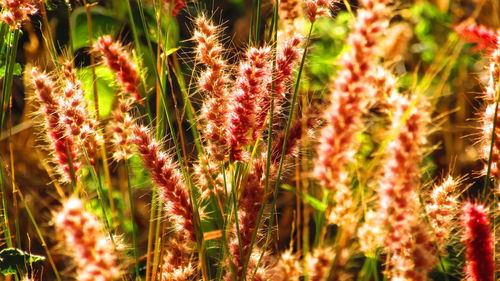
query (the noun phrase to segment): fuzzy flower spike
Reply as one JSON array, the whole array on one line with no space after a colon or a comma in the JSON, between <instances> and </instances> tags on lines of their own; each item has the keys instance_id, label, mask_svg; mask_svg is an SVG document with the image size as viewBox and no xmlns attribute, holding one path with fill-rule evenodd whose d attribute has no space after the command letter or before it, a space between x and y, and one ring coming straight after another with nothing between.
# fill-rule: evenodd
<instances>
[{"instance_id":1,"label":"fuzzy flower spike","mask_svg":"<svg viewBox=\"0 0 500 281\"><path fill-rule=\"evenodd\" d=\"M494 253L494 242L490 227L490 221L487 213L487 209L482 205L468 202L463 207L463 211L461 220L464 231L463 241L465 245L466 266L465 270L467 281L493 281L495 272Z\"/></svg>"},{"instance_id":2,"label":"fuzzy flower spike","mask_svg":"<svg viewBox=\"0 0 500 281\"><path fill-rule=\"evenodd\" d=\"M500 34L500 30L494 30L484 26L475 24L474 22L466 21L455 26L455 30L465 41L476 44L475 50L490 52L494 51L497 47L500 42L499 40Z\"/></svg>"},{"instance_id":3,"label":"fuzzy flower spike","mask_svg":"<svg viewBox=\"0 0 500 281\"><path fill-rule=\"evenodd\" d=\"M135 65L129 52L119 43L114 41L111 36L102 36L94 44L93 51L98 54L103 56L103 60L106 66L115 72L115 75L123 92L129 94L138 102L141 98L139 87L139 76L136 65Z\"/></svg>"},{"instance_id":4,"label":"fuzzy flower spike","mask_svg":"<svg viewBox=\"0 0 500 281\"><path fill-rule=\"evenodd\" d=\"M256 129L253 133L253 138L256 139L266 125L265 122L268 115L271 101L271 89L274 93L273 124L277 124L281 112L288 96L293 77L294 72L301 56L300 44L302 39L297 35L293 35L283 41L282 46L279 46L275 64L274 79L269 81L268 92L261 97L260 101L259 110L257 114Z\"/></svg>"},{"instance_id":5,"label":"fuzzy flower spike","mask_svg":"<svg viewBox=\"0 0 500 281\"><path fill-rule=\"evenodd\" d=\"M499 82L500 76L500 43L497 43L497 46L495 50L489 54L489 64L488 73L489 79L487 85L485 85L484 96L483 98L486 105L484 112L481 119L482 123L482 130L480 135L481 153L482 159L487 163L490 156L490 149L491 151L491 159L490 176L497 180L500 179L500 118L500 114L497 114L496 119L496 126L494 126L495 122L495 114L497 103L497 99L500 92L500 86ZM493 147L491 146L492 134L495 135ZM483 172L485 175L488 169L488 165L485 165Z\"/></svg>"},{"instance_id":6,"label":"fuzzy flower spike","mask_svg":"<svg viewBox=\"0 0 500 281\"><path fill-rule=\"evenodd\" d=\"M307 0L303 3L305 3L305 13L308 19L311 23L314 23L317 19L321 17L330 16L330 10L334 4L334 3L339 2L336 0Z\"/></svg>"},{"instance_id":7,"label":"fuzzy flower spike","mask_svg":"<svg viewBox=\"0 0 500 281\"><path fill-rule=\"evenodd\" d=\"M416 100L417 96L410 100L405 96L394 94L390 99L390 104L394 104L391 129L395 134L394 138L388 144L386 150L386 159L379 182L379 212L380 224L386 227L385 244L390 254L390 272L392 280L407 280L420 281L427 280L427 275L434 265L435 259L434 246L430 237L429 228L419 216L418 195L420 172L419 164L422 160L424 153L423 148L426 143L427 127L430 123L430 118L427 112L427 104L425 100Z\"/></svg>"},{"instance_id":8,"label":"fuzzy flower spike","mask_svg":"<svg viewBox=\"0 0 500 281\"><path fill-rule=\"evenodd\" d=\"M246 54L246 60L240 64L238 76L236 82L234 95L231 101L229 120L227 135L230 145L230 153L232 161L246 161L248 154L244 151L244 147L252 143L255 136L254 132L257 128L258 124L257 120L259 112L262 110L259 105L262 98L269 94L268 87L271 77L271 65L269 61L269 56L272 50L268 47L263 47L259 48L250 48Z\"/></svg>"},{"instance_id":9,"label":"fuzzy flower spike","mask_svg":"<svg viewBox=\"0 0 500 281\"><path fill-rule=\"evenodd\" d=\"M109 237L105 232L102 224L96 216L84 210L83 202L73 196L63 204L63 208L55 216L54 221L57 232L62 235L64 245L73 258L76 265L77 274L76 279L80 281L110 281L117 280L121 275L121 271L118 265L118 261L113 244Z\"/></svg>"},{"instance_id":10,"label":"fuzzy flower spike","mask_svg":"<svg viewBox=\"0 0 500 281\"><path fill-rule=\"evenodd\" d=\"M3 12L0 15L0 21L2 21L9 25L11 29L20 29L23 22L28 20L28 16L36 14L38 10L36 8L32 0L0 0L0 6L4 8Z\"/></svg>"},{"instance_id":11,"label":"fuzzy flower spike","mask_svg":"<svg viewBox=\"0 0 500 281\"><path fill-rule=\"evenodd\" d=\"M196 242L196 235L194 229L192 209L188 191L183 179L181 172L177 168L171 158L165 152L161 151L160 145L151 135L146 127L135 126L133 131L134 135L134 142L137 147L139 152L142 157L144 166L150 170L153 182L158 186L160 198L166 206L166 209L177 231L183 235L189 241Z\"/></svg>"},{"instance_id":12,"label":"fuzzy flower spike","mask_svg":"<svg viewBox=\"0 0 500 281\"><path fill-rule=\"evenodd\" d=\"M290 33L296 32L296 21L302 16L303 0L283 0L279 2L279 12L280 18L279 16L280 24L281 28L285 29L285 32L292 32Z\"/></svg>"},{"instance_id":13,"label":"fuzzy flower spike","mask_svg":"<svg viewBox=\"0 0 500 281\"><path fill-rule=\"evenodd\" d=\"M117 108L113 112L113 118L108 125L108 129L111 134L111 142L113 145L113 159L117 161L129 159L133 154L133 131L136 124L132 112L135 100L122 94L121 94L118 100Z\"/></svg>"},{"instance_id":14,"label":"fuzzy flower spike","mask_svg":"<svg viewBox=\"0 0 500 281\"><path fill-rule=\"evenodd\" d=\"M455 179L450 175L444 179L442 183L434 187L430 194L430 199L426 207L426 211L433 229L437 245L440 251L443 252L452 229L453 222L457 209L458 202L456 197L458 193L456 189L459 185L460 181Z\"/></svg>"},{"instance_id":15,"label":"fuzzy flower spike","mask_svg":"<svg viewBox=\"0 0 500 281\"><path fill-rule=\"evenodd\" d=\"M63 182L71 182L72 178L72 173L71 168L73 168L73 172L76 174L80 167L80 163L78 161L74 142L72 138L68 136L65 124L63 122L63 117L61 113L61 106L59 97L55 91L55 84L47 74L41 73L38 69L34 68L31 73L33 79L33 83L35 87L35 92L40 102L41 110L41 114L45 120L45 126L47 131L48 141L51 147L59 173Z\"/></svg>"},{"instance_id":16,"label":"fuzzy flower spike","mask_svg":"<svg viewBox=\"0 0 500 281\"><path fill-rule=\"evenodd\" d=\"M224 48L219 41L218 34L220 27L214 25L206 16L203 15L195 19L195 29L193 39L197 43L195 51L196 58L205 68L200 75L198 87L201 91L207 94L207 98L204 100L201 112L202 132L204 137L208 155L217 163L209 163L215 166L220 162L226 160L226 156L229 149L225 131L226 130L228 114L228 101L229 99L228 88L230 81L227 64L224 58Z\"/></svg>"},{"instance_id":17,"label":"fuzzy flower spike","mask_svg":"<svg viewBox=\"0 0 500 281\"><path fill-rule=\"evenodd\" d=\"M78 156L84 159L88 156L91 165L95 165L95 157L97 148L101 140L98 133L98 123L95 117L90 114L88 103L84 96L85 94L81 83L76 76L76 71L73 67L71 62L65 62L62 70L63 78L63 85L62 94L59 98L59 102L61 106L62 119L65 126L67 127L68 135L72 137L75 143L75 147L77 148Z\"/></svg>"},{"instance_id":18,"label":"fuzzy flower spike","mask_svg":"<svg viewBox=\"0 0 500 281\"><path fill-rule=\"evenodd\" d=\"M375 52L376 42L383 30L388 25L389 17L389 12L386 5L388 1L378 0L365 0L360 2L363 8L359 10L351 32L347 39L347 44L351 47L350 51L343 56L340 61L341 69L331 88L329 101L330 105L324 113L325 126L320 133L315 168L313 174L324 188L335 191L335 197L336 205L331 215L333 222L342 225L352 225L352 218L349 214L352 207L351 191L349 189L349 167L355 160L355 156L359 146L357 135L363 130L363 122L362 118L367 109L370 97L374 95L371 79L371 73L375 60Z\"/></svg>"}]
</instances>

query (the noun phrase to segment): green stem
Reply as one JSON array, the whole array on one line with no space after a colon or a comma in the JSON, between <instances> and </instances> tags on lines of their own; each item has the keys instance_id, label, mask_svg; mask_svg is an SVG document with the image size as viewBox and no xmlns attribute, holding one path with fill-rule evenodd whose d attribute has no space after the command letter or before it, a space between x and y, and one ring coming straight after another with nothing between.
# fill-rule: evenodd
<instances>
[{"instance_id":1,"label":"green stem","mask_svg":"<svg viewBox=\"0 0 500 281\"><path fill-rule=\"evenodd\" d=\"M0 97L0 129L3 128L3 124L5 116L5 110L6 104L9 100L11 95L15 62L17 54L18 43L21 33L20 31L16 29L11 33L12 35L11 39L12 39L10 46L7 46L7 59L6 70L4 78L2 90L2 94Z\"/></svg>"},{"instance_id":2,"label":"green stem","mask_svg":"<svg viewBox=\"0 0 500 281\"><path fill-rule=\"evenodd\" d=\"M7 209L8 207L6 199L6 193L4 181L4 173L2 168L0 171L0 189L2 200L3 223L3 231L5 240L8 247L13 247L12 238L10 230L10 227L8 211Z\"/></svg>"},{"instance_id":3,"label":"green stem","mask_svg":"<svg viewBox=\"0 0 500 281\"><path fill-rule=\"evenodd\" d=\"M114 241L112 233L114 228L111 227L109 223L109 219L106 210L106 205L104 201L104 195L102 183L101 178L98 174L97 169L98 168L92 165L91 164L90 172L91 170L91 175L93 179L93 181L97 183L97 195L103 216L105 224L105 226L109 233L110 238L113 242L114 244ZM86 161L90 163L90 160L86 151L84 151L84 155L86 159ZM114 225L114 222L112 216L111 219L111 225ZM109 198L110 201L113 198Z\"/></svg>"},{"instance_id":4,"label":"green stem","mask_svg":"<svg viewBox=\"0 0 500 281\"><path fill-rule=\"evenodd\" d=\"M274 107L276 71L276 44L273 44L273 57L272 76L271 92L268 125L267 153L266 158L265 182L264 185L264 194L267 195L269 188L270 173L271 163L271 154L273 135ZM252 233L252 238L249 250L249 252L245 258L244 271L245 273L249 262L251 253L256 236L258 232L260 223L262 219L264 208L264 202L261 202L262 206L259 210L259 214L254 233ZM279 1L274 6L272 29L274 36L274 43L278 42L277 41L277 29L279 18ZM252 279L256 272L263 256L264 250L259 258L258 263L252 275Z\"/></svg>"},{"instance_id":5,"label":"green stem","mask_svg":"<svg viewBox=\"0 0 500 281\"><path fill-rule=\"evenodd\" d=\"M128 160L125 161L125 166L127 177L127 188L129 200L130 214L130 218L132 226L132 235L134 247L134 255L135 263L134 267L136 276L138 277L139 275L139 265L138 250L137 231L135 221L134 219L135 209L133 201L131 185L130 176L130 170Z\"/></svg>"},{"instance_id":6,"label":"green stem","mask_svg":"<svg viewBox=\"0 0 500 281\"><path fill-rule=\"evenodd\" d=\"M62 280L60 276L49 249L40 229L33 215L33 214L27 204L21 191L18 191L18 195L20 196L22 202L24 202L25 208L30 219L40 240L42 244L42 246L45 250L47 257L52 268L57 281L61 281Z\"/></svg>"},{"instance_id":7,"label":"green stem","mask_svg":"<svg viewBox=\"0 0 500 281\"><path fill-rule=\"evenodd\" d=\"M5 115L5 110L7 107L7 103L11 101L12 86L14 74L14 68L16 61L18 44L21 33L21 30L16 29L11 33L7 32L8 28L6 25L2 24L1 32L2 38L7 37L11 34L11 41L3 40L7 45L2 45L2 49L7 48L7 56L6 69L3 82L2 91L0 98L0 131L3 127ZM2 206L4 219L3 230L5 234L4 235L8 248L13 246L9 223L6 198L5 181L3 170L0 173L0 190L2 198ZM16 233L19 233L19 225L18 225L17 216L14 221ZM20 246L20 236L17 234L18 246ZM14 277L16 281L20 280L17 274ZM13 188L15 188L15 182L12 182ZM13 196L17 196L14 193Z\"/></svg>"},{"instance_id":8,"label":"green stem","mask_svg":"<svg viewBox=\"0 0 500 281\"><path fill-rule=\"evenodd\" d=\"M256 0L256 9L254 9L256 13L255 18L255 27L254 32L255 44L259 44L260 39L261 21L261 16L262 12L261 11L262 7L262 3L261 0Z\"/></svg>"},{"instance_id":9,"label":"green stem","mask_svg":"<svg viewBox=\"0 0 500 281\"><path fill-rule=\"evenodd\" d=\"M153 240L157 241L157 237L154 236L155 223L155 215L157 211L158 207L156 198L157 196L157 189L153 188L151 201L150 216L149 220L148 237L147 251L146 264L146 281L150 280L151 267L152 267L151 263L152 259L152 254L155 254L152 252L153 246Z\"/></svg>"},{"instance_id":10,"label":"green stem","mask_svg":"<svg viewBox=\"0 0 500 281\"><path fill-rule=\"evenodd\" d=\"M287 121L285 131L285 135L281 153L280 158L276 181L274 187L273 200L271 206L276 206L278 189L280 185L280 180L283 167L286 149L287 149L289 132L291 125L293 117L294 110L296 105L300 84L301 77L312 33L314 24L311 23L303 53L300 65L297 76L297 80L295 86ZM261 259L269 244L271 239L272 227L268 227L266 242L262 248ZM273 207L271 210L269 225L270 226L274 225L274 220L275 208ZM250 252L255 242L257 231L255 231L252 236L250 247ZM259 212L257 227L262 219L262 217L264 208L262 206Z\"/></svg>"},{"instance_id":11,"label":"green stem","mask_svg":"<svg viewBox=\"0 0 500 281\"><path fill-rule=\"evenodd\" d=\"M496 135L495 131L497 124L498 108L499 106L498 97L495 97L495 108L493 120L493 126L491 130L491 139L490 143L488 160L487 165L487 171L484 182L483 197L485 199L486 199L487 193L491 179L490 179L492 160L494 146L495 140L495 135Z\"/></svg>"}]
</instances>

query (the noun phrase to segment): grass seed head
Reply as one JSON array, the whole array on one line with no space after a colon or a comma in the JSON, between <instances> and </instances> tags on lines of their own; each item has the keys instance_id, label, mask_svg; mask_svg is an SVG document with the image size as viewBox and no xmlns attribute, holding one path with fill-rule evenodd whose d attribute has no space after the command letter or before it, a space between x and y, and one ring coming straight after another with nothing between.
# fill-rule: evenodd
<instances>
[{"instance_id":1,"label":"grass seed head","mask_svg":"<svg viewBox=\"0 0 500 281\"><path fill-rule=\"evenodd\" d=\"M94 43L92 51L97 54L103 57L104 64L114 71L119 85L123 92L131 95L136 101L140 101L141 97L139 86L140 79L137 67L130 54L120 43L113 40L111 36L102 36Z\"/></svg>"},{"instance_id":2,"label":"grass seed head","mask_svg":"<svg viewBox=\"0 0 500 281\"><path fill-rule=\"evenodd\" d=\"M30 0L0 0L0 6L5 7L0 15L0 20L10 26L11 30L17 29L21 29L22 23L29 20L29 16L37 13L38 11L34 4L34 1Z\"/></svg>"},{"instance_id":3,"label":"grass seed head","mask_svg":"<svg viewBox=\"0 0 500 281\"><path fill-rule=\"evenodd\" d=\"M487 208L480 204L476 204L469 202L463 204L461 221L464 229L463 240L465 247L466 264L465 271L467 280L472 281L493 281L495 272L494 251L494 241L490 227L490 221Z\"/></svg>"},{"instance_id":4,"label":"grass seed head","mask_svg":"<svg viewBox=\"0 0 500 281\"><path fill-rule=\"evenodd\" d=\"M121 270L119 266L113 243L104 231L104 227L98 218L84 209L83 202L75 197L72 197L63 203L62 209L55 215L54 221L57 232L62 235L64 245L73 258L77 271L77 279L83 281L108 281L117 280L121 275Z\"/></svg>"}]
</instances>

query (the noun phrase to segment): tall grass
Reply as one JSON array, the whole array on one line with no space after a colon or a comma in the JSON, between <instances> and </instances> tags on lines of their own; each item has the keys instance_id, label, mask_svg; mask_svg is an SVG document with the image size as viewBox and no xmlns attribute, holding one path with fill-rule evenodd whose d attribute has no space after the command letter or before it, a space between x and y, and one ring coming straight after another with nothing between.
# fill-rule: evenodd
<instances>
[{"instance_id":1,"label":"tall grass","mask_svg":"<svg viewBox=\"0 0 500 281\"><path fill-rule=\"evenodd\" d=\"M59 7L52 1L0 0L2 84L0 117L1 139L9 142L1 152L2 242L0 253L0 273L8 280L248 280L459 280L496 280L494 260L499 157L498 100L500 93L500 31L466 21L447 31L446 45L431 57L422 55L416 66L406 56L420 45L407 46L409 40L399 40L390 32L399 32L412 9L387 0L338 1L328 0L253 2L248 5L247 40L244 47L233 45L218 11L204 9L205 3L187 3L182 0L67 2ZM438 152L441 120L454 113L440 114L439 104L452 85L460 54L485 65L484 106L477 110L482 128L474 132L480 141L466 149L477 152L480 164L459 176L433 157ZM29 148L37 152L36 164L44 167L42 182L44 200L36 201L38 191L22 180L30 173L23 158ZM39 42L34 53L47 55L46 64L33 59L21 67L17 53L24 41ZM20 121L13 121L16 77L22 77L27 105ZM58 41L60 34L51 25L61 9L69 15L69 42ZM17 147L25 123L34 134L33 147ZM425 40L422 29L415 28L421 46ZM323 40L328 41L326 51L317 55ZM11 257L4 254L16 248L21 250ZM43 254L49 267L35 254ZM400 54L387 54L387 50L397 50ZM457 34L474 49L458 40ZM24 42L26 56L31 48Z\"/></svg>"}]
</instances>

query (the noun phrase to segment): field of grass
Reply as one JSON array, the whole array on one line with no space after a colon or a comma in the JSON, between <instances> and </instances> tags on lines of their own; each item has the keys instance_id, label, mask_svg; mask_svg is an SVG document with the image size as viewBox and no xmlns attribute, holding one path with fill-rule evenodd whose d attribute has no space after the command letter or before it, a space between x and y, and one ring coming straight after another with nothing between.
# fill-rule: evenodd
<instances>
[{"instance_id":1,"label":"field of grass","mask_svg":"<svg viewBox=\"0 0 500 281\"><path fill-rule=\"evenodd\" d=\"M211 280L216 281L444 280L491 281L498 280L498 196L500 192L500 35L500 3L496 0L213 0L0 0L0 280L157 281Z\"/></svg>"}]
</instances>

